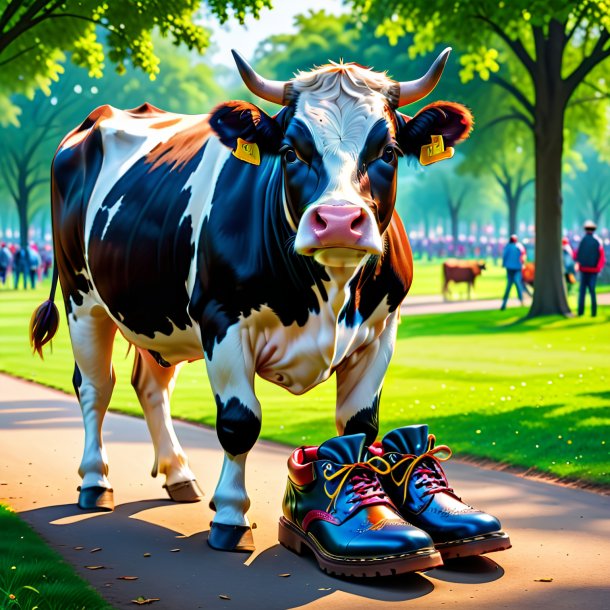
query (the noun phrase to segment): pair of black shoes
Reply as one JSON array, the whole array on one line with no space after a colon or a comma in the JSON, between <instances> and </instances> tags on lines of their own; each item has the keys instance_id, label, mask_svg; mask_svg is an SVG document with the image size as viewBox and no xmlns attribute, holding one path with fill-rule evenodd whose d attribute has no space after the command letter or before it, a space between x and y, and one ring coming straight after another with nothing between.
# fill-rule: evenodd
<instances>
[{"instance_id":1,"label":"pair of black shoes","mask_svg":"<svg viewBox=\"0 0 610 610\"><path fill-rule=\"evenodd\" d=\"M426 424L399 428L388 433L382 441L367 447L364 433L332 438L318 447L303 447L294 451L289 460L289 476L279 528L279 542L300 555L306 548L313 552L321 568L329 573L346 576L379 576L426 570L442 565L443 560L476 555L510 548L510 541L497 519L462 502L449 485L441 465L452 453L445 445L436 446Z\"/></svg>"}]
</instances>

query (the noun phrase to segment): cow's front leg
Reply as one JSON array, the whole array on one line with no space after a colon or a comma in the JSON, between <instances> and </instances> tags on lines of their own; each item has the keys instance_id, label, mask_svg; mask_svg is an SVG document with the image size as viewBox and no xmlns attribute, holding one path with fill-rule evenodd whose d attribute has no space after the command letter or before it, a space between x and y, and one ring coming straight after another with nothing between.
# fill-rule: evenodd
<instances>
[{"instance_id":1,"label":"cow's front leg","mask_svg":"<svg viewBox=\"0 0 610 610\"><path fill-rule=\"evenodd\" d=\"M216 427L219 440L225 452L224 460L219 480L211 504L216 513L211 526L208 542L211 547L221 550L250 552L254 550L253 540L250 525L246 515L250 502L245 485L245 468L247 455L257 440L261 426L261 411L260 404L254 393L254 368L249 350L244 348L236 330L227 335L223 341L215 347L211 359L206 358L208 372L217 407L217 420Z\"/></svg>"},{"instance_id":2,"label":"cow's front leg","mask_svg":"<svg viewBox=\"0 0 610 610\"><path fill-rule=\"evenodd\" d=\"M366 433L367 444L373 443L378 433L379 423L379 403L383 381L394 351L398 320L398 310L389 317L386 327L375 341L354 353L337 368L337 401L336 424L339 434Z\"/></svg>"}]
</instances>

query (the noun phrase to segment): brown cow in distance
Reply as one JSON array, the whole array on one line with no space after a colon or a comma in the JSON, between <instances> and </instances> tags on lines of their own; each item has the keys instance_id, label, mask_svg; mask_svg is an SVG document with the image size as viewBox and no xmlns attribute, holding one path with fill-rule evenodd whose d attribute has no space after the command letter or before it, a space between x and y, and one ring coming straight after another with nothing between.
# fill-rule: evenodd
<instances>
[{"instance_id":1,"label":"brown cow in distance","mask_svg":"<svg viewBox=\"0 0 610 610\"><path fill-rule=\"evenodd\" d=\"M534 286L535 274L535 263L531 262L526 262L523 267L522 276L524 284L528 285L532 287Z\"/></svg>"},{"instance_id":2,"label":"brown cow in distance","mask_svg":"<svg viewBox=\"0 0 610 610\"><path fill-rule=\"evenodd\" d=\"M451 259L443 263L443 294L444 300L448 300L448 285L451 280L456 283L467 282L468 286L468 299L471 299L471 288L474 288L475 279L482 271L486 269L485 261L475 261Z\"/></svg>"}]
</instances>

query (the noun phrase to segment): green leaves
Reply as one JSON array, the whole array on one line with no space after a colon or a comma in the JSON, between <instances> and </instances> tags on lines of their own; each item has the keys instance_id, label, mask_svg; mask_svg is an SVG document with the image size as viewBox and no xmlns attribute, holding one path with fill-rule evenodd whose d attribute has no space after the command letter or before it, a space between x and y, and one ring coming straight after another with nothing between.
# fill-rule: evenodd
<instances>
[{"instance_id":1,"label":"green leaves","mask_svg":"<svg viewBox=\"0 0 610 610\"><path fill-rule=\"evenodd\" d=\"M483 46L479 48L471 53L467 53L461 56L460 61L463 67L460 73L461 80L465 83L470 81L477 75L484 81L489 80L490 72L499 72L500 66L497 61L499 54L495 48L487 48Z\"/></svg>"},{"instance_id":2,"label":"green leaves","mask_svg":"<svg viewBox=\"0 0 610 610\"><path fill-rule=\"evenodd\" d=\"M60 77L68 52L76 65L86 68L91 77L102 78L108 59L122 75L130 65L140 69L153 81L160 72L160 63L151 34L156 31L176 45L185 44L188 49L203 54L210 44L210 32L196 22L200 5L199 0L173 0L169 2L154 0L123 0L119 2L88 0L61 4L55 1L39 2L22 2L12 0L2 3L0 10L0 68L2 72L0 83L0 112L0 125L17 124L19 113L9 100L13 94L23 94L31 98L38 89L50 96L50 85ZM223 22L232 17L243 23L247 16L259 17L262 10L271 7L271 0L208 0L209 10Z\"/></svg>"}]
</instances>

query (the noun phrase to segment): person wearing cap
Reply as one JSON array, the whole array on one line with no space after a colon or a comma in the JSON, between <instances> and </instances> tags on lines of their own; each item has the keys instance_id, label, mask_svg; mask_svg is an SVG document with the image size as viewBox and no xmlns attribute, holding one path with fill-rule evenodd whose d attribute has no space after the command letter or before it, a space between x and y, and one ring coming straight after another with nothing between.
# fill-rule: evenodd
<instances>
[{"instance_id":1,"label":"person wearing cap","mask_svg":"<svg viewBox=\"0 0 610 610\"><path fill-rule=\"evenodd\" d=\"M523 286L522 271L526 256L526 252L524 247L518 240L518 235L512 234L503 251L503 266L506 270L507 276L507 284L501 308L504 311L513 283L516 287L518 296L522 306L524 304L523 299Z\"/></svg>"},{"instance_id":2,"label":"person wearing cap","mask_svg":"<svg viewBox=\"0 0 610 610\"><path fill-rule=\"evenodd\" d=\"M602 240L593 233L597 228L595 223L591 220L587 220L584 224L585 235L582 239L578 247L575 257L580 273L579 299L578 302L578 315L582 316L584 313L586 293L588 291L591 298L591 314L594 318L597 312L596 289L597 277L605 265L605 254Z\"/></svg>"},{"instance_id":3,"label":"person wearing cap","mask_svg":"<svg viewBox=\"0 0 610 610\"><path fill-rule=\"evenodd\" d=\"M564 272L564 276L566 283L568 294L571 294L572 286L576 283L575 270L574 252L570 244L568 237L562 237L562 252Z\"/></svg>"}]
</instances>

